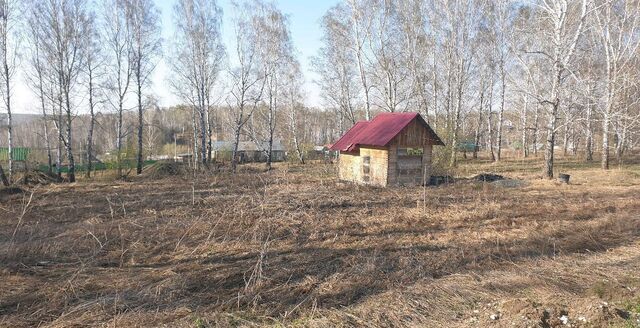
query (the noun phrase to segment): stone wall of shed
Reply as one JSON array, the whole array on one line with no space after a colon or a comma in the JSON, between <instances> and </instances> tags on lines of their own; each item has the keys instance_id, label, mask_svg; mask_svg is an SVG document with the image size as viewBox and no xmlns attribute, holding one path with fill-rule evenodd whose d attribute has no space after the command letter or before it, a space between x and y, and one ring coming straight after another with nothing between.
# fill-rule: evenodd
<instances>
[{"instance_id":1,"label":"stone wall of shed","mask_svg":"<svg viewBox=\"0 0 640 328\"><path fill-rule=\"evenodd\" d=\"M388 179L388 163L389 153L387 149L360 148L360 155L361 159L367 156L370 158L368 182L365 176L364 172L362 173L361 182L372 185L381 186L386 186ZM363 169L363 165L361 163L361 170Z\"/></svg>"},{"instance_id":2,"label":"stone wall of shed","mask_svg":"<svg viewBox=\"0 0 640 328\"><path fill-rule=\"evenodd\" d=\"M339 156L338 167L338 171L339 179L344 181L357 182L361 181L361 170L357 169L362 167L362 162L358 152L352 153L341 152Z\"/></svg>"},{"instance_id":3,"label":"stone wall of shed","mask_svg":"<svg viewBox=\"0 0 640 328\"><path fill-rule=\"evenodd\" d=\"M386 186L388 179L387 175L388 171L388 156L389 152L385 149L361 148L359 153L340 153L338 168L339 179L345 181L378 186ZM369 173L365 175L363 158L369 157Z\"/></svg>"}]
</instances>

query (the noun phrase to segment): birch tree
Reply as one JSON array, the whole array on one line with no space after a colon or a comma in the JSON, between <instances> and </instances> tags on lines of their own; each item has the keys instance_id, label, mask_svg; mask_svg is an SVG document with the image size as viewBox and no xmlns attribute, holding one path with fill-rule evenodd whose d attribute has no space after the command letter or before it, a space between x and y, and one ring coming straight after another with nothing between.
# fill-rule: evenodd
<instances>
[{"instance_id":1,"label":"birch tree","mask_svg":"<svg viewBox=\"0 0 640 328\"><path fill-rule=\"evenodd\" d=\"M504 118L506 95L506 85L508 58L509 36L509 31L511 27L509 13L509 4L505 1L498 1L489 6L492 24L491 25L495 32L494 44L500 84L500 106L498 114L497 131L497 143L496 160L501 161L502 145Z\"/></svg>"},{"instance_id":2,"label":"birch tree","mask_svg":"<svg viewBox=\"0 0 640 328\"><path fill-rule=\"evenodd\" d=\"M321 78L313 82L321 89L323 98L327 106L337 109L339 126L338 130L342 133L347 128L344 123L351 125L355 124L358 119L358 100L361 89L358 70L354 68L353 64L357 59L350 47L350 23L341 7L333 7L323 17L320 24L323 31L322 45L317 54L312 60L312 67ZM367 119L366 106L364 118Z\"/></svg>"},{"instance_id":3,"label":"birch tree","mask_svg":"<svg viewBox=\"0 0 640 328\"><path fill-rule=\"evenodd\" d=\"M220 29L222 20L222 12L215 1L197 0L179 0L174 9L174 17L176 25L176 51L172 60L174 74L178 77L173 84L174 88L178 94L196 110L200 131L199 136L200 144L199 151L201 164L206 164L211 157L211 144L212 132L210 114L213 90L221 69L225 54L221 39Z\"/></svg>"},{"instance_id":4,"label":"birch tree","mask_svg":"<svg viewBox=\"0 0 640 328\"><path fill-rule=\"evenodd\" d=\"M50 97L51 91L49 91L51 85L51 81L47 76L47 58L45 58L43 53L40 49L41 45L39 27L34 24L28 26L27 30L29 43L29 53L27 74L26 74L29 87L38 95L39 109L42 115L43 135L47 156L48 172L51 176L53 173L53 166L52 145L49 128L50 112L52 117L54 112ZM31 18L38 17L36 12L32 9L29 14Z\"/></svg>"},{"instance_id":5,"label":"birch tree","mask_svg":"<svg viewBox=\"0 0 640 328\"><path fill-rule=\"evenodd\" d=\"M103 58L101 52L101 40L92 14L91 24L88 27L88 32L86 59L86 64L84 67L84 76L86 84L87 92L89 116L89 120L86 145L86 166L85 177L90 179L93 166L93 159L94 131L96 123L97 107L98 100L97 95L100 83L98 79L101 77L102 73Z\"/></svg>"},{"instance_id":6,"label":"birch tree","mask_svg":"<svg viewBox=\"0 0 640 328\"><path fill-rule=\"evenodd\" d=\"M410 79L411 96L409 100L409 106L414 107L420 112L428 123L431 115L430 111L431 107L436 105L431 104L431 87L433 72L429 72L434 43L429 34L430 25L426 11L427 7L424 0L400 0L397 5L398 19L401 29L400 35L402 36L405 60Z\"/></svg>"},{"instance_id":7,"label":"birch tree","mask_svg":"<svg viewBox=\"0 0 640 328\"><path fill-rule=\"evenodd\" d=\"M613 121L618 118L624 106L620 101L625 90L624 81L628 80L624 74L630 69L630 65L635 61L640 40L638 33L640 21L640 4L636 1L623 1L609 1L599 6L595 11L594 19L596 27L596 31L604 59L604 96L602 100L602 107L600 111L602 115L602 147L601 168L605 170L609 169L610 159L610 131Z\"/></svg>"},{"instance_id":8,"label":"birch tree","mask_svg":"<svg viewBox=\"0 0 640 328\"><path fill-rule=\"evenodd\" d=\"M39 35L40 45L46 55L51 61L51 72L55 80L56 93L59 109L58 131L62 130L62 124L64 124L65 134L62 138L65 148L68 164L68 182L75 182L75 159L73 153L74 140L72 130L72 121L76 111L76 105L74 101L79 76L85 63L87 38L91 19L87 12L85 0L50 0L36 4L36 14L40 24Z\"/></svg>"},{"instance_id":9,"label":"birch tree","mask_svg":"<svg viewBox=\"0 0 640 328\"><path fill-rule=\"evenodd\" d=\"M300 111L303 102L301 89L302 83L302 74L299 63L296 61L289 66L289 68L285 73L284 80L285 96L288 109L287 114L289 131L291 135L293 148L301 164L305 164L305 160L302 149L299 125Z\"/></svg>"},{"instance_id":10,"label":"birch tree","mask_svg":"<svg viewBox=\"0 0 640 328\"><path fill-rule=\"evenodd\" d=\"M406 48L407 44L404 38L397 6L395 2L381 1L373 1L371 5L371 23L369 28L368 43L374 63L371 76L375 79L375 88L378 99L377 106L388 112L406 111L412 98L414 89L411 85L412 81L409 67L410 51Z\"/></svg>"},{"instance_id":11,"label":"birch tree","mask_svg":"<svg viewBox=\"0 0 640 328\"><path fill-rule=\"evenodd\" d=\"M366 11L369 5L369 2L360 0L348 0L350 18L350 22L347 26L351 28L351 48L355 56L357 66L360 79L362 86L361 90L364 94L365 112L365 120L371 120L371 86L368 78L365 45L367 41L366 37L370 21L367 16Z\"/></svg>"},{"instance_id":12,"label":"birch tree","mask_svg":"<svg viewBox=\"0 0 640 328\"><path fill-rule=\"evenodd\" d=\"M256 39L260 69L265 75L265 97L263 101L265 111L261 112L261 123L263 127L259 128L254 124L249 125L249 135L256 145L261 146L266 139L266 149L262 149L267 158L266 166L269 171L272 165L273 146L278 119L278 113L284 101L283 83L286 72L294 61L293 48L287 17L274 5L258 2L256 8L257 16L253 18L253 24L259 37Z\"/></svg>"},{"instance_id":13,"label":"birch tree","mask_svg":"<svg viewBox=\"0 0 640 328\"><path fill-rule=\"evenodd\" d=\"M545 162L543 170L543 177L550 179L554 177L554 148L556 144L556 135L558 127L558 119L560 107L563 104L566 80L574 63L574 56L576 47L583 33L588 11L588 0L547 0L534 5L539 12L540 18L538 34L541 42L539 48L533 47L527 51L530 55L541 56L542 61L551 67L551 74L545 78L543 83L547 83L551 86L547 88L538 88L541 94L536 95L536 99L545 106L547 119L546 130Z\"/></svg>"},{"instance_id":14,"label":"birch tree","mask_svg":"<svg viewBox=\"0 0 640 328\"><path fill-rule=\"evenodd\" d=\"M126 104L127 97L130 91L130 87L133 73L133 50L132 31L127 23L126 0L103 0L101 9L102 13L101 21L102 33L101 37L104 41L105 46L104 50L106 59L105 64L105 83L104 90L110 106L116 113L117 118L116 127L116 156L118 176L122 177L122 164L123 142L126 134L124 123L124 113L127 109Z\"/></svg>"},{"instance_id":15,"label":"birch tree","mask_svg":"<svg viewBox=\"0 0 640 328\"><path fill-rule=\"evenodd\" d=\"M131 68L135 82L135 92L137 99L137 137L136 172L138 175L142 173L143 163L143 144L144 116L143 89L147 87L150 83L149 78L155 67L160 54L161 48L159 13L152 0L127 0L126 4L127 20L128 29L131 34Z\"/></svg>"},{"instance_id":16,"label":"birch tree","mask_svg":"<svg viewBox=\"0 0 640 328\"><path fill-rule=\"evenodd\" d=\"M231 112L231 124L233 131L233 145L231 163L233 172L236 172L238 161L238 147L243 130L253 115L259 103L262 99L266 83L266 77L264 72L259 66L257 39L259 35L253 23L254 17L245 17L244 12L254 13L254 8L251 4L234 2L233 6L235 11L234 24L235 48L235 58L237 65L229 70L229 74L231 82L230 91L226 100Z\"/></svg>"},{"instance_id":17,"label":"birch tree","mask_svg":"<svg viewBox=\"0 0 640 328\"><path fill-rule=\"evenodd\" d=\"M437 37L441 42L447 56L447 80L446 84L445 109L447 117L445 121L445 131L447 131L451 154L449 162L452 167L457 163L457 151L462 123L465 98L469 90L469 75L477 45L475 41L477 36L478 21L473 18L474 14L482 9L482 3L471 0L460 2L452 2L444 1L436 4L435 8L441 12L438 25L439 33Z\"/></svg>"},{"instance_id":18,"label":"birch tree","mask_svg":"<svg viewBox=\"0 0 640 328\"><path fill-rule=\"evenodd\" d=\"M12 179L14 171L14 159L13 148L14 144L12 106L12 90L14 77L16 70L16 64L18 44L18 35L17 24L19 11L18 2L14 0L0 0L0 54L2 62L2 69L0 69L0 79L2 82L2 87L0 92L6 112L7 142L8 140L8 176L9 174L8 182Z\"/></svg>"}]
</instances>

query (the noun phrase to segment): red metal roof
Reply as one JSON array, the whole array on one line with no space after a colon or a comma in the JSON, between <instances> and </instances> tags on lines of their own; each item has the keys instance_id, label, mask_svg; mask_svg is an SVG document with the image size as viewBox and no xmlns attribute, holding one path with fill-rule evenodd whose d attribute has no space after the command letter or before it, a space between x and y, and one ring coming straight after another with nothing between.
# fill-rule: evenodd
<instances>
[{"instance_id":1,"label":"red metal roof","mask_svg":"<svg viewBox=\"0 0 640 328\"><path fill-rule=\"evenodd\" d=\"M331 150L346 151L353 151L360 145L384 147L410 123L415 119L419 119L432 135L436 145L444 145L441 140L418 113L380 113L372 121L362 121L358 122L337 141L332 145Z\"/></svg>"},{"instance_id":2,"label":"red metal roof","mask_svg":"<svg viewBox=\"0 0 640 328\"><path fill-rule=\"evenodd\" d=\"M358 140L357 137L361 131L362 131L372 122L364 121L359 121L350 129L337 141L329 148L332 150L346 151L349 149L356 146L355 140Z\"/></svg>"}]
</instances>

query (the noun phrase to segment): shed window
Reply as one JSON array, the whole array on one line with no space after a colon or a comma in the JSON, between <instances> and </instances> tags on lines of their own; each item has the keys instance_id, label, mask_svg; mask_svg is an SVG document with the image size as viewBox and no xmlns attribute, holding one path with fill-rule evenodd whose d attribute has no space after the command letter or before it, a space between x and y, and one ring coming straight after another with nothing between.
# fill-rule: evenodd
<instances>
[{"instance_id":1,"label":"shed window","mask_svg":"<svg viewBox=\"0 0 640 328\"><path fill-rule=\"evenodd\" d=\"M369 174L370 172L370 156L364 156L363 159L363 173L365 174Z\"/></svg>"},{"instance_id":2,"label":"shed window","mask_svg":"<svg viewBox=\"0 0 640 328\"><path fill-rule=\"evenodd\" d=\"M423 148L398 148L397 151L397 155L400 156L422 156L424 151Z\"/></svg>"}]
</instances>

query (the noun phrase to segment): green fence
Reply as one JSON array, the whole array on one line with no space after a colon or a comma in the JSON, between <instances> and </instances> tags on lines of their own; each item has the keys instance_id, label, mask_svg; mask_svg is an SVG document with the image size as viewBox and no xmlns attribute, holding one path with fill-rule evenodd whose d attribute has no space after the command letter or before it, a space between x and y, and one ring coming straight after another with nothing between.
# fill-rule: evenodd
<instances>
[{"instance_id":1,"label":"green fence","mask_svg":"<svg viewBox=\"0 0 640 328\"><path fill-rule=\"evenodd\" d=\"M476 146L475 142L471 141L462 141L458 143L456 147L457 151L462 152L473 152L476 147Z\"/></svg>"},{"instance_id":2,"label":"green fence","mask_svg":"<svg viewBox=\"0 0 640 328\"><path fill-rule=\"evenodd\" d=\"M12 149L13 159L15 161L26 161L28 158L29 153L30 155L31 150L30 148L20 147L16 147ZM9 149L6 147L0 147L0 161L8 161L9 159Z\"/></svg>"},{"instance_id":3,"label":"green fence","mask_svg":"<svg viewBox=\"0 0 640 328\"><path fill-rule=\"evenodd\" d=\"M96 163L92 164L92 171L113 170L119 168L116 162L111 162L103 163L101 162ZM123 160L120 166L124 169L133 169L137 167L137 162L134 160ZM81 164L79 165L75 165L75 172L83 172L87 170L87 165ZM49 165L40 165L38 168L39 171L45 172L49 171ZM143 167L151 165L158 162L154 160L148 160L143 162ZM63 173L68 173L69 169L68 165L62 165L60 171ZM52 167L52 171L56 171L56 167Z\"/></svg>"}]
</instances>

